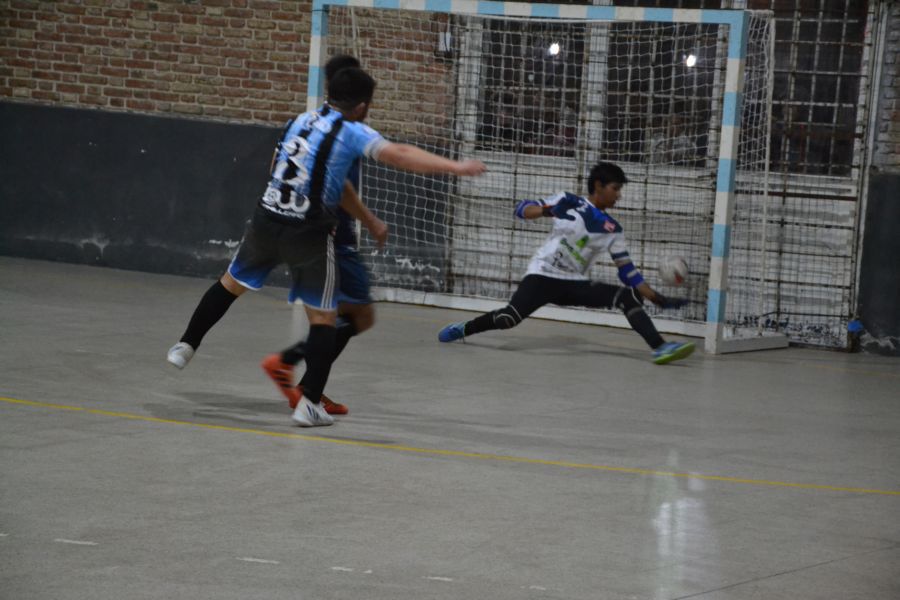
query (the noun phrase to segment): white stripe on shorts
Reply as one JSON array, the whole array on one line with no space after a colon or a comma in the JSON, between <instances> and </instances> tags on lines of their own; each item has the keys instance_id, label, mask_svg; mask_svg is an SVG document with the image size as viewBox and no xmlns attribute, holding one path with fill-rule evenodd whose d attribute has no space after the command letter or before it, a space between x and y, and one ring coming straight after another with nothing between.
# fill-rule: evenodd
<instances>
[{"instance_id":1,"label":"white stripe on shorts","mask_svg":"<svg viewBox=\"0 0 900 600\"><path fill-rule=\"evenodd\" d=\"M333 236L328 235L326 243L327 245L327 261L326 278L324 284L322 303L322 310L329 310L334 297L335 290L336 260L333 240Z\"/></svg>"}]
</instances>

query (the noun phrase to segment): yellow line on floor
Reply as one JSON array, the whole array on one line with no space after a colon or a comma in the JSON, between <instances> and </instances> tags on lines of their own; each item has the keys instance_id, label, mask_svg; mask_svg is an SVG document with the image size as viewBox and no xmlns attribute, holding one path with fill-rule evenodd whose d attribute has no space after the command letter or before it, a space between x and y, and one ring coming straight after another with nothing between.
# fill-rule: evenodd
<instances>
[{"instance_id":1,"label":"yellow line on floor","mask_svg":"<svg viewBox=\"0 0 900 600\"><path fill-rule=\"evenodd\" d=\"M393 444L342 439L311 435L254 429L151 417L143 415L17 399L0 396L0 402L49 409L64 410L147 422L169 424L266 436L371 448L427 455L456 457L492 461L539 465L640 475L695 479L700 480L753 485L880 495L900 496L900 490L886 490L799 483L686 473L671 472L648 469L609 466L463 451L413 447Z\"/></svg>"}]
</instances>

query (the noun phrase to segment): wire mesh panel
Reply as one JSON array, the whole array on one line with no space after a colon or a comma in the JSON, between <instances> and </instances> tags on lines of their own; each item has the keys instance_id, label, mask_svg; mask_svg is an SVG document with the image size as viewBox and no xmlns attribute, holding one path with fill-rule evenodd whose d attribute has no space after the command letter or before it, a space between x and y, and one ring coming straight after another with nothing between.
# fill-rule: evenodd
<instances>
[{"instance_id":1,"label":"wire mesh panel","mask_svg":"<svg viewBox=\"0 0 900 600\"><path fill-rule=\"evenodd\" d=\"M519 221L511 214L517 200L542 198L564 190L587 196L586 175L598 160L609 160L622 166L630 180L612 214L623 224L633 258L653 285L665 293L687 295L696 302L668 319L670 330L701 334L709 316L708 301L717 190L722 186L721 152L737 135L732 184L735 202L725 315L728 332L769 327L766 285L765 212L770 35L768 14L749 15L747 54L738 73L729 58L730 26L703 21L702 11L645 11L641 9L610 9L611 19L566 18L564 7L542 6L559 12L547 18L329 6L326 54L354 53L379 82L369 122L392 141L407 142L451 157L480 158L490 167L487 176L465 179L402 174L369 161L364 167L362 195L367 205L388 222L393 234L389 247L379 252L364 234L360 248L370 257L376 283L381 288L506 302L524 273L528 260L549 232L549 221ZM692 271L688 287L666 288L655 274L661 260L671 256L684 256ZM722 129L730 104L725 102L729 73L747 90L736 127ZM600 260L590 277L616 283L616 272L610 260Z\"/></svg>"}]
</instances>

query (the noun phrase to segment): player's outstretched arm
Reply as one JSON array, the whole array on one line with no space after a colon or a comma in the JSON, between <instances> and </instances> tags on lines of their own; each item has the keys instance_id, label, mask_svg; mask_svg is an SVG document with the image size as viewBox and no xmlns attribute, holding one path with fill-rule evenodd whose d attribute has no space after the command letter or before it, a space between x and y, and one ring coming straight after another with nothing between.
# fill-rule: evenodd
<instances>
[{"instance_id":1,"label":"player's outstretched arm","mask_svg":"<svg viewBox=\"0 0 900 600\"><path fill-rule=\"evenodd\" d=\"M548 204L533 200L522 200L516 205L515 212L516 217L522 219L535 219L541 217L553 217L568 220L573 220L576 218L569 213L570 210L576 208L581 204L581 200L577 196L567 193L554 202Z\"/></svg>"},{"instance_id":2,"label":"player's outstretched arm","mask_svg":"<svg viewBox=\"0 0 900 600\"><path fill-rule=\"evenodd\" d=\"M468 160L458 161L439 156L412 145L387 142L377 153L376 160L398 169L424 174L450 174L464 176L480 175L486 171L486 166L479 160Z\"/></svg>"},{"instance_id":3,"label":"player's outstretched arm","mask_svg":"<svg viewBox=\"0 0 900 600\"><path fill-rule=\"evenodd\" d=\"M688 304L690 301L684 298L667 297L652 289L650 285L645 282L641 282L635 288L641 296L657 305L661 308L666 309L678 309Z\"/></svg>"},{"instance_id":4,"label":"player's outstretched arm","mask_svg":"<svg viewBox=\"0 0 900 600\"><path fill-rule=\"evenodd\" d=\"M377 244L379 248L385 245L388 235L388 228L386 224L372 213L363 203L353 186L347 181L345 181L340 206L350 215L360 221L363 226L367 229Z\"/></svg>"},{"instance_id":5,"label":"player's outstretched arm","mask_svg":"<svg viewBox=\"0 0 900 600\"><path fill-rule=\"evenodd\" d=\"M522 200L516 204L514 215L518 218L523 219L535 219L544 216L549 216L548 207L537 201L531 200Z\"/></svg>"}]
</instances>

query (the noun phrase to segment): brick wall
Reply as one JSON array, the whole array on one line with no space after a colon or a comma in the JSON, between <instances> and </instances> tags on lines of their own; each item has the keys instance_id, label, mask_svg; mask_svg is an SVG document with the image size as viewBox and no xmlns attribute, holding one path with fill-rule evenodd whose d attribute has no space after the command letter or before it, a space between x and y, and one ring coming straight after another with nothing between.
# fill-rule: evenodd
<instances>
[{"instance_id":1,"label":"brick wall","mask_svg":"<svg viewBox=\"0 0 900 600\"><path fill-rule=\"evenodd\" d=\"M310 0L6 0L0 10L0 97L14 100L151 113L167 113L246 122L279 124L305 107L311 4Z\"/></svg>"},{"instance_id":2,"label":"brick wall","mask_svg":"<svg viewBox=\"0 0 900 600\"><path fill-rule=\"evenodd\" d=\"M0 98L57 105L97 107L105 110L176 114L213 119L278 125L305 107L311 0L6 0L0 9ZM874 165L882 169L900 170L900 108L897 67L900 50L900 3L889 2L890 19L880 98ZM381 107L391 97L386 85L379 92ZM368 66L379 81L387 82L374 62ZM410 102L410 90L403 90L404 101ZM388 126L383 133L398 134Z\"/></svg>"},{"instance_id":3,"label":"brick wall","mask_svg":"<svg viewBox=\"0 0 900 600\"><path fill-rule=\"evenodd\" d=\"M888 6L889 13L885 44L885 54L882 66L882 82L880 91L876 129L876 143L873 160L873 164L880 169L893 172L900 172L900 99L897 92L900 87L900 73L898 73L898 62L900 62L900 2L891 2Z\"/></svg>"}]
</instances>

